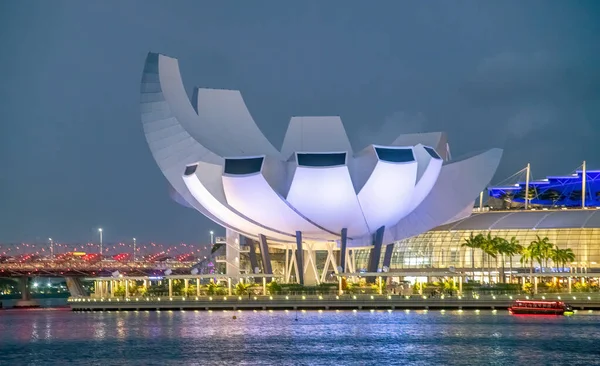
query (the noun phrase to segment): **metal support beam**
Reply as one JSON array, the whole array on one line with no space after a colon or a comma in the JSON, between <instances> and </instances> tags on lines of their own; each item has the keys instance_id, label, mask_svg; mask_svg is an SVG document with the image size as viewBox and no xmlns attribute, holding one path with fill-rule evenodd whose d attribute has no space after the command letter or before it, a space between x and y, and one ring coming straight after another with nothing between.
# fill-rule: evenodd
<instances>
[{"instance_id":1,"label":"metal support beam","mask_svg":"<svg viewBox=\"0 0 600 366\"><path fill-rule=\"evenodd\" d=\"M259 234L259 239L261 255L262 259L263 271L264 274L272 274L272 269L269 251L268 250L267 240L265 236L263 234Z\"/></svg>"},{"instance_id":2,"label":"metal support beam","mask_svg":"<svg viewBox=\"0 0 600 366\"><path fill-rule=\"evenodd\" d=\"M386 244L386 248L383 261L383 267L387 267L389 269L391 264L391 260L394 247L394 243L392 243L387 245Z\"/></svg>"},{"instance_id":3,"label":"metal support beam","mask_svg":"<svg viewBox=\"0 0 600 366\"><path fill-rule=\"evenodd\" d=\"M340 263L341 271L342 273L346 272L347 266L346 267L347 243L347 228L343 228L341 231L341 238L340 259Z\"/></svg>"},{"instance_id":4,"label":"metal support beam","mask_svg":"<svg viewBox=\"0 0 600 366\"><path fill-rule=\"evenodd\" d=\"M246 245L249 247L249 260L250 258L251 269L252 273L256 274L256 272L255 272L258 267L258 262L255 249L256 248L255 243L255 241L249 238L244 237Z\"/></svg>"},{"instance_id":5,"label":"metal support beam","mask_svg":"<svg viewBox=\"0 0 600 366\"><path fill-rule=\"evenodd\" d=\"M371 250L369 260L368 272L377 272L378 270L381 253L381 249L383 240L383 235L385 230L385 226L381 226L376 232L373 236L373 247ZM367 280L368 282L372 283L375 281L375 277L368 277Z\"/></svg>"},{"instance_id":6,"label":"metal support beam","mask_svg":"<svg viewBox=\"0 0 600 366\"><path fill-rule=\"evenodd\" d=\"M299 284L304 285L304 272L303 257L302 238L302 234L300 231L296 231L296 268L299 269L298 272L298 280Z\"/></svg>"}]
</instances>

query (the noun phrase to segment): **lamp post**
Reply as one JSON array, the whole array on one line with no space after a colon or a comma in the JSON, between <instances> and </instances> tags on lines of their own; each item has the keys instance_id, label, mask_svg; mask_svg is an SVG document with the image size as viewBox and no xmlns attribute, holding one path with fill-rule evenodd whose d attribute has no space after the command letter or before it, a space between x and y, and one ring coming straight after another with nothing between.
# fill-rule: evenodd
<instances>
[{"instance_id":1,"label":"lamp post","mask_svg":"<svg viewBox=\"0 0 600 366\"><path fill-rule=\"evenodd\" d=\"M214 233L211 229L210 234L210 242L212 246L214 243Z\"/></svg>"},{"instance_id":2,"label":"lamp post","mask_svg":"<svg viewBox=\"0 0 600 366\"><path fill-rule=\"evenodd\" d=\"M135 263L136 259L136 239L134 236L133 241L133 260Z\"/></svg>"},{"instance_id":3,"label":"lamp post","mask_svg":"<svg viewBox=\"0 0 600 366\"><path fill-rule=\"evenodd\" d=\"M50 245L50 256L52 260L54 257L54 250L53 243L54 245L52 238L48 238Z\"/></svg>"},{"instance_id":4,"label":"lamp post","mask_svg":"<svg viewBox=\"0 0 600 366\"><path fill-rule=\"evenodd\" d=\"M103 230L104 229L100 228L98 230L100 237L100 253L101 257L100 257L102 260L103 250Z\"/></svg>"}]
</instances>

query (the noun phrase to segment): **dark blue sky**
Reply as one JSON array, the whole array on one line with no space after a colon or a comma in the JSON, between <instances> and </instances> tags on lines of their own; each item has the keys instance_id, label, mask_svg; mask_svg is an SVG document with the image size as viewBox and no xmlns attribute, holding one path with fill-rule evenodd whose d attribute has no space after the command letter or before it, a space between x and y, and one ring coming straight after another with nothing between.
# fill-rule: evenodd
<instances>
[{"instance_id":1,"label":"dark blue sky","mask_svg":"<svg viewBox=\"0 0 600 366\"><path fill-rule=\"evenodd\" d=\"M534 175L569 173L587 158L589 168L600 168L600 21L599 1L475 1L391 2L313 1L299 2L103 1L0 1L0 167L0 242L36 241L50 236L62 242L97 241L97 226L105 228L105 242L137 239L168 243L208 241L208 230L218 228L201 215L169 200L166 183L145 143L139 115L139 87L144 60L149 50L178 58L189 94L194 86L240 89L255 120L275 145L279 147L291 115L341 115L352 139L367 142L379 133L447 130L454 155L496 146L506 148L496 182L512 174L530 161Z\"/></svg>"}]
</instances>

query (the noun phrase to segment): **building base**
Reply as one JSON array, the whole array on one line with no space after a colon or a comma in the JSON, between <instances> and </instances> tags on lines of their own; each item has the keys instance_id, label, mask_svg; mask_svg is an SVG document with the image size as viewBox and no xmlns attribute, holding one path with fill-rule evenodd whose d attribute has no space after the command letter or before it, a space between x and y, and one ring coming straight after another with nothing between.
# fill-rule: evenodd
<instances>
[{"instance_id":1,"label":"building base","mask_svg":"<svg viewBox=\"0 0 600 366\"><path fill-rule=\"evenodd\" d=\"M19 300L14 304L13 308L37 308L41 306L37 300Z\"/></svg>"}]
</instances>

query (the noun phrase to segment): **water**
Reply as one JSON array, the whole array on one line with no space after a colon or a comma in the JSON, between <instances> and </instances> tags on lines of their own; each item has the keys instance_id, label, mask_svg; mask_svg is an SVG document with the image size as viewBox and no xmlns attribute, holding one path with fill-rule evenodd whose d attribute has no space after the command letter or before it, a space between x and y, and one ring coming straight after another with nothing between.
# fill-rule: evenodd
<instances>
[{"instance_id":1,"label":"water","mask_svg":"<svg viewBox=\"0 0 600 366\"><path fill-rule=\"evenodd\" d=\"M56 310L0 310L0 364L13 365L285 365L376 365L399 364L424 365L600 365L600 312L580 311L572 317L527 317L511 316L504 312L480 311L378 311L272 312L262 311L226 312L162 311L74 313L64 309Z\"/></svg>"}]
</instances>

